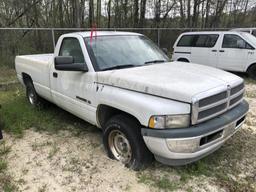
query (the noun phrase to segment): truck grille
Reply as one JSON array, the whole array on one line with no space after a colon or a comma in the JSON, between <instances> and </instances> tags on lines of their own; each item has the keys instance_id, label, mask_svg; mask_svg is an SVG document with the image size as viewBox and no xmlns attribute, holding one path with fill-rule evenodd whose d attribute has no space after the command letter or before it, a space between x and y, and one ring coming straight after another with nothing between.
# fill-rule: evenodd
<instances>
[{"instance_id":1,"label":"truck grille","mask_svg":"<svg viewBox=\"0 0 256 192\"><path fill-rule=\"evenodd\" d=\"M243 100L244 88L244 83L239 83L241 84L235 85L219 87L210 91L211 92L203 93L201 94L196 96L193 100L192 109L192 124L196 124L217 116L234 107L238 104Z\"/></svg>"}]
</instances>

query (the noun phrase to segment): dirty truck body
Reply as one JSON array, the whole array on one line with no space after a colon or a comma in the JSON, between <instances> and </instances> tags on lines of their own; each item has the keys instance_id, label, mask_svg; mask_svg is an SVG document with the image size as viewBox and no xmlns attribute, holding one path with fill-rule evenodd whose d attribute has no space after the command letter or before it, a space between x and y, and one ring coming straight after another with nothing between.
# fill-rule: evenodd
<instances>
[{"instance_id":1,"label":"dirty truck body","mask_svg":"<svg viewBox=\"0 0 256 192\"><path fill-rule=\"evenodd\" d=\"M96 37L90 38L90 32L80 32L62 35L59 39L53 54L46 54L17 56L15 62L18 79L25 85L29 102L33 105L41 105L46 100L51 102L103 130L103 142L109 157L119 160L127 166L137 170L145 166L154 156L156 160L169 165L183 165L197 160L211 153L217 149L238 130L244 122L248 107L248 103L243 99L244 83L240 77L218 69L200 65L180 62L170 62L163 52L148 39L141 34L122 32L98 32Z\"/></svg>"}]
</instances>

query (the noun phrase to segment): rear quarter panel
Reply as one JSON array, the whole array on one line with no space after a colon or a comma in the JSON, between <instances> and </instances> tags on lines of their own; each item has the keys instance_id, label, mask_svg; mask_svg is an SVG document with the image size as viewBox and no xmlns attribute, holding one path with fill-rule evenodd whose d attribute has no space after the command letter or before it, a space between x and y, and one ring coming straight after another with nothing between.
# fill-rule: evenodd
<instances>
[{"instance_id":1,"label":"rear quarter panel","mask_svg":"<svg viewBox=\"0 0 256 192\"><path fill-rule=\"evenodd\" d=\"M31 78L33 82L35 88L38 94L43 97L47 99L51 99L50 86L49 77L50 73L50 63L51 63L53 59L52 54L42 54L38 55L32 55L16 56L15 60L15 64L17 75L18 78L20 82L24 84L22 77L22 73L28 74Z\"/></svg>"},{"instance_id":2,"label":"rear quarter panel","mask_svg":"<svg viewBox=\"0 0 256 192\"><path fill-rule=\"evenodd\" d=\"M177 46L178 43L180 39L183 35L180 35L177 39L175 43L174 44L173 49L174 49L172 57L173 62L174 61L176 61L182 58L184 58L188 60L189 61L190 61L191 49L191 47L179 46Z\"/></svg>"}]
</instances>

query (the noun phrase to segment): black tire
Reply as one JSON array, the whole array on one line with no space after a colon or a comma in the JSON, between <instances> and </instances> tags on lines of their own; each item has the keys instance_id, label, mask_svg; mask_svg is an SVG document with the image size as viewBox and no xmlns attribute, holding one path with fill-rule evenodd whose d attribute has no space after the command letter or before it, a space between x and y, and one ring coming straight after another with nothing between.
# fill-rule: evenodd
<instances>
[{"instance_id":1,"label":"black tire","mask_svg":"<svg viewBox=\"0 0 256 192\"><path fill-rule=\"evenodd\" d=\"M31 81L27 81L29 82L26 82L26 96L29 103L33 106L40 109L46 106L46 101L37 94L33 84Z\"/></svg>"},{"instance_id":2,"label":"black tire","mask_svg":"<svg viewBox=\"0 0 256 192\"><path fill-rule=\"evenodd\" d=\"M254 65L251 65L247 71L247 73L249 76L251 78L255 80L256 80L256 64L252 64Z\"/></svg>"},{"instance_id":3,"label":"black tire","mask_svg":"<svg viewBox=\"0 0 256 192\"><path fill-rule=\"evenodd\" d=\"M103 131L103 143L109 157L120 161L127 167L137 171L138 170L144 169L148 164L152 162L153 158L152 154L148 149L145 144L140 131L140 124L135 120L125 115L117 115L113 117L106 123L106 124ZM115 147L111 147L112 136L111 135L116 132L120 132L121 137L126 137L127 140L130 145L130 149L131 153L130 158L127 158L127 161L122 161L121 159L117 158L113 151L117 151Z\"/></svg>"},{"instance_id":4,"label":"black tire","mask_svg":"<svg viewBox=\"0 0 256 192\"><path fill-rule=\"evenodd\" d=\"M189 61L188 60L184 58L181 58L177 60L177 61L189 63Z\"/></svg>"}]
</instances>

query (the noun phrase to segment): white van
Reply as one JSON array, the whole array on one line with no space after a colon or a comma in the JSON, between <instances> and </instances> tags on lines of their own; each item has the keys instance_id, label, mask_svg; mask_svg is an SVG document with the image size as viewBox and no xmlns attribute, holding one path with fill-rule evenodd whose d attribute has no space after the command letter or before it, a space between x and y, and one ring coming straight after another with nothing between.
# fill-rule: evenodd
<instances>
[{"instance_id":1,"label":"white van","mask_svg":"<svg viewBox=\"0 0 256 192\"><path fill-rule=\"evenodd\" d=\"M214 31L209 32L191 32L183 33L179 36L174 45L174 51L173 55L172 60L187 62L191 62L210 66L219 68L230 71L247 72L251 78L256 79L256 37L248 33L243 32L225 31L220 32Z\"/></svg>"},{"instance_id":2,"label":"white van","mask_svg":"<svg viewBox=\"0 0 256 192\"><path fill-rule=\"evenodd\" d=\"M232 29L231 31L244 32L246 32L252 34L254 36L256 36L256 28L234 28L236 29Z\"/></svg>"}]
</instances>

